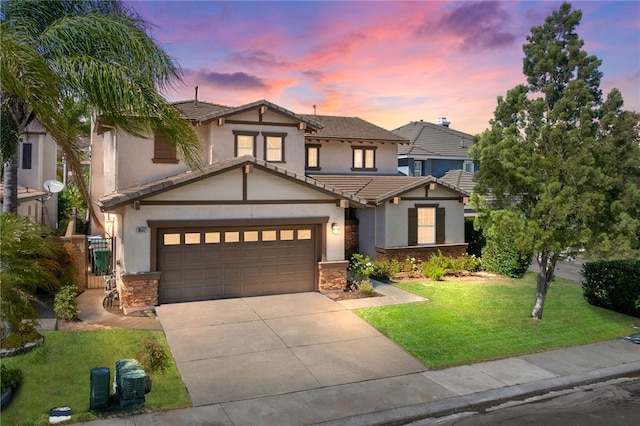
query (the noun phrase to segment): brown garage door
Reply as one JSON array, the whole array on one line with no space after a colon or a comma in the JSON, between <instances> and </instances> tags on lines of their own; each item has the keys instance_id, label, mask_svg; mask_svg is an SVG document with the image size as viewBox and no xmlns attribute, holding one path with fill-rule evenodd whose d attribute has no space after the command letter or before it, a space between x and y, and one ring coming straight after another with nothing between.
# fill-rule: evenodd
<instances>
[{"instance_id":1,"label":"brown garage door","mask_svg":"<svg viewBox=\"0 0 640 426\"><path fill-rule=\"evenodd\" d=\"M314 225L289 227L278 226L270 227L266 226L234 228L183 229L160 229L158 237L159 248L158 252L159 268L162 274L159 290L160 303L165 303L313 291L315 290L316 263L316 230Z\"/></svg>"}]
</instances>

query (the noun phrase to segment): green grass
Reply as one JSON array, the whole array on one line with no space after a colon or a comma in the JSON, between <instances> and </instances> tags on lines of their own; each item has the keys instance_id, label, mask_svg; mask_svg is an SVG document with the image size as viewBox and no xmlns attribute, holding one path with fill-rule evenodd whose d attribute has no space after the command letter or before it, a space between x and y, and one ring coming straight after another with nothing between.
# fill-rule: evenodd
<instances>
[{"instance_id":1,"label":"green grass","mask_svg":"<svg viewBox=\"0 0 640 426\"><path fill-rule=\"evenodd\" d=\"M542 321L537 321L530 318L536 294L535 273L527 273L523 279L500 279L480 282L458 281L423 282L413 283L405 282L394 284L398 287L429 299L427 302L357 310L356 313L421 361L429 368L440 368L489 360L596 342L634 334L629 324L640 324L640 319L589 305L583 298L580 283L558 278L552 283L547 296Z\"/></svg>"},{"instance_id":2,"label":"green grass","mask_svg":"<svg viewBox=\"0 0 640 426\"><path fill-rule=\"evenodd\" d=\"M45 338L44 344L28 353L13 357L3 359L2 363L11 368L20 368L23 372L23 380L8 406L2 410L2 425L29 425L48 424L49 409L68 405L72 411L72 420L78 421L96 418L101 415L112 415L121 410L117 409L104 413L94 413L89 410L90 396L90 370L97 367L108 367L113 381L115 360L127 358L136 358L142 341L148 337L153 336L169 350L163 333L158 331L110 329L90 331L50 331L41 333ZM142 408L153 411L191 406L189 396L171 357L171 364L165 372L152 375L152 391L146 395L146 402ZM128 410L140 410L140 407Z\"/></svg>"}]
</instances>

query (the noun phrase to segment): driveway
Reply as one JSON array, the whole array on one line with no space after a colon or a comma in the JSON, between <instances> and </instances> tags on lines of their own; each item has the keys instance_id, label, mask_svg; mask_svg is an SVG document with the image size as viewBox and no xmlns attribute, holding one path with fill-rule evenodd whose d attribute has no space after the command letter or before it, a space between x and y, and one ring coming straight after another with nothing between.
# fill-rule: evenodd
<instances>
[{"instance_id":1,"label":"driveway","mask_svg":"<svg viewBox=\"0 0 640 426\"><path fill-rule=\"evenodd\" d=\"M156 310L181 375L194 406L214 404L365 381L425 371L422 364L342 305L318 293L299 293L294 294L160 305Z\"/></svg>"}]
</instances>

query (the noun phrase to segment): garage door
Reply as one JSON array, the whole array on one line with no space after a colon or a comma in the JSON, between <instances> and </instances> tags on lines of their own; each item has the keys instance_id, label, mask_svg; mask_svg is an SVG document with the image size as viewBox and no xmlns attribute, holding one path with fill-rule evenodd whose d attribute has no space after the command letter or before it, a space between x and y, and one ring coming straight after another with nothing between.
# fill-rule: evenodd
<instances>
[{"instance_id":1,"label":"garage door","mask_svg":"<svg viewBox=\"0 0 640 426\"><path fill-rule=\"evenodd\" d=\"M289 227L284 226L270 227L266 226L254 227L192 229L160 229L158 237L159 248L158 253L159 268L162 274L159 290L160 303L165 303L314 291L316 271L316 230L314 225Z\"/></svg>"}]
</instances>

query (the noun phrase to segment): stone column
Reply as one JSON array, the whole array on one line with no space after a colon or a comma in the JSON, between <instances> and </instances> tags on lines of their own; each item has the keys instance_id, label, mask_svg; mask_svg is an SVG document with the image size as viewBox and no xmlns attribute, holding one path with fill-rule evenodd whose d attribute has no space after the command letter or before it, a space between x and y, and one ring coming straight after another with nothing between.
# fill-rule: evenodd
<instances>
[{"instance_id":1,"label":"stone column","mask_svg":"<svg viewBox=\"0 0 640 426\"><path fill-rule=\"evenodd\" d=\"M161 272L148 272L150 273L126 274L121 276L120 297L121 306L125 315L134 312L142 310L153 309L153 307L158 305L159 295L159 284Z\"/></svg>"}]
</instances>

